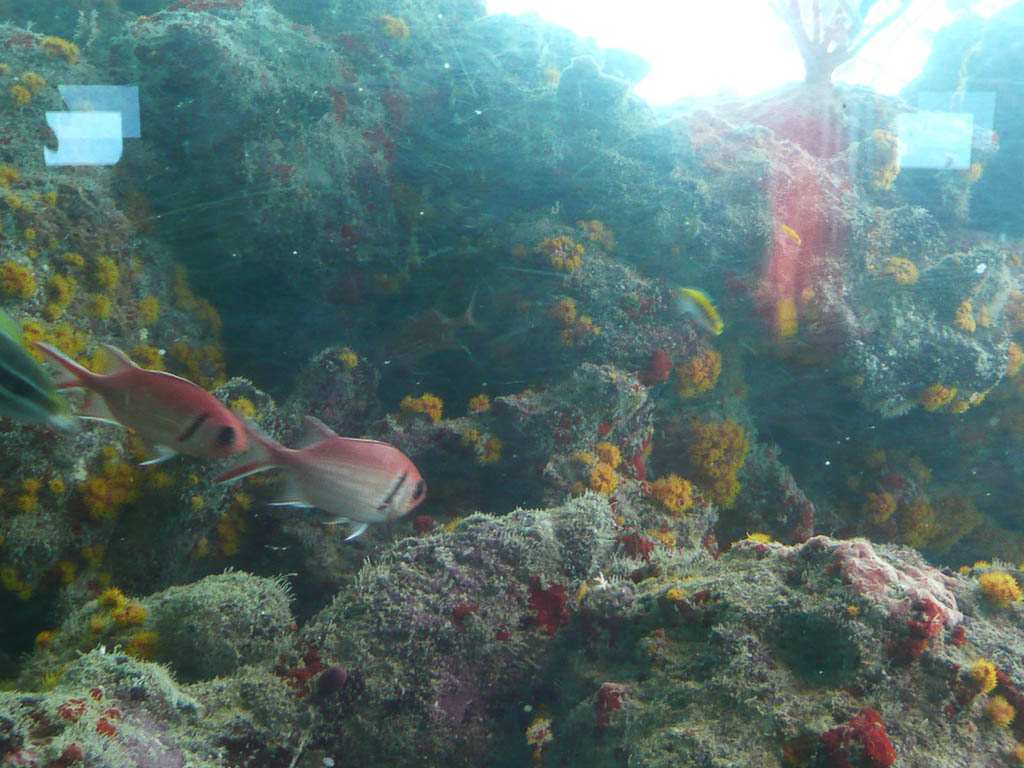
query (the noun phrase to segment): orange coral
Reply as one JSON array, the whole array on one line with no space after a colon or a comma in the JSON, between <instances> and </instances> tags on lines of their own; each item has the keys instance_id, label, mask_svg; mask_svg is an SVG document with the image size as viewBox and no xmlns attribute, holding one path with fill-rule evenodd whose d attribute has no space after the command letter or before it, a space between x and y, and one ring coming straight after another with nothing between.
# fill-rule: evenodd
<instances>
[{"instance_id":1,"label":"orange coral","mask_svg":"<svg viewBox=\"0 0 1024 768\"><path fill-rule=\"evenodd\" d=\"M656 500L668 509L674 512L681 512L690 508L693 503L693 491L692 484L687 480L675 474L670 474L654 481L650 487L650 493Z\"/></svg>"},{"instance_id":2,"label":"orange coral","mask_svg":"<svg viewBox=\"0 0 1024 768\"><path fill-rule=\"evenodd\" d=\"M979 578L979 587L982 595L991 602L1001 607L1006 607L1021 600L1022 594L1021 589L1013 575L1005 571L996 570L983 573Z\"/></svg>"},{"instance_id":3,"label":"orange coral","mask_svg":"<svg viewBox=\"0 0 1024 768\"><path fill-rule=\"evenodd\" d=\"M563 235L557 237L544 239L540 245L541 251L548 255L552 266L559 271L574 272L582 265L582 257L585 251L584 247L567 236Z\"/></svg>"},{"instance_id":4,"label":"orange coral","mask_svg":"<svg viewBox=\"0 0 1024 768\"><path fill-rule=\"evenodd\" d=\"M916 283L919 278L919 272L917 266L911 261L905 258L899 257L893 257L887 263L885 269L886 273L892 276L893 280L899 284L904 285L910 285Z\"/></svg>"},{"instance_id":5,"label":"orange coral","mask_svg":"<svg viewBox=\"0 0 1024 768\"><path fill-rule=\"evenodd\" d=\"M616 242L612 230L601 221L596 220L581 220L577 221L577 225L583 229L590 241L595 242L602 246L607 251L612 250L615 246Z\"/></svg>"},{"instance_id":6,"label":"orange coral","mask_svg":"<svg viewBox=\"0 0 1024 768\"><path fill-rule=\"evenodd\" d=\"M577 308L574 300L570 298L563 298L557 302L551 310L551 317L562 326L570 326L575 322L577 315Z\"/></svg>"},{"instance_id":7,"label":"orange coral","mask_svg":"<svg viewBox=\"0 0 1024 768\"><path fill-rule=\"evenodd\" d=\"M110 519L116 516L122 507L136 500L138 495L138 470L130 464L110 460L105 463L103 475L89 478L80 486L83 502L91 517L96 520Z\"/></svg>"},{"instance_id":8,"label":"orange coral","mask_svg":"<svg viewBox=\"0 0 1024 768\"><path fill-rule=\"evenodd\" d=\"M31 269L13 260L8 260L0 265L0 288L5 294L15 297L25 299L29 298L35 293L37 286Z\"/></svg>"},{"instance_id":9,"label":"orange coral","mask_svg":"<svg viewBox=\"0 0 1024 768\"><path fill-rule=\"evenodd\" d=\"M713 348L706 348L681 363L675 368L676 388L680 395L687 398L693 397L714 387L721 372L722 361L721 354Z\"/></svg>"},{"instance_id":10,"label":"orange coral","mask_svg":"<svg viewBox=\"0 0 1024 768\"><path fill-rule=\"evenodd\" d=\"M622 460L621 453L618 447L610 443L602 441L595 445L595 450L601 462L606 463L614 469L620 465Z\"/></svg>"},{"instance_id":11,"label":"orange coral","mask_svg":"<svg viewBox=\"0 0 1024 768\"><path fill-rule=\"evenodd\" d=\"M469 400L468 409L471 413L480 413L486 411L490 408L490 398L485 394L481 394L474 396Z\"/></svg>"},{"instance_id":12,"label":"orange coral","mask_svg":"<svg viewBox=\"0 0 1024 768\"><path fill-rule=\"evenodd\" d=\"M728 420L718 424L698 423L693 428L692 439L688 449L688 456L698 475L698 483L705 489L712 500L722 508L728 508L733 504L740 488L737 475L745 462L749 447L745 429L735 421Z\"/></svg>"},{"instance_id":13,"label":"orange coral","mask_svg":"<svg viewBox=\"0 0 1024 768\"><path fill-rule=\"evenodd\" d=\"M979 658L970 666L970 675L973 680L982 694L991 692L997 686L997 670L994 664L990 661L983 658Z\"/></svg>"},{"instance_id":14,"label":"orange coral","mask_svg":"<svg viewBox=\"0 0 1024 768\"><path fill-rule=\"evenodd\" d=\"M880 525L888 520L896 509L896 502L892 494L887 492L883 492L875 493L873 492L868 494L864 509L864 515L868 521L876 525Z\"/></svg>"},{"instance_id":15,"label":"orange coral","mask_svg":"<svg viewBox=\"0 0 1024 768\"><path fill-rule=\"evenodd\" d=\"M919 401L924 408L929 411L936 411L950 403L956 395L958 390L954 387L947 387L941 384L935 384L926 388L919 396Z\"/></svg>"},{"instance_id":16,"label":"orange coral","mask_svg":"<svg viewBox=\"0 0 1024 768\"><path fill-rule=\"evenodd\" d=\"M991 696L986 706L986 713L993 723L1001 727L1009 726L1015 718L1016 712L1014 705L1001 695Z\"/></svg>"},{"instance_id":17,"label":"orange coral","mask_svg":"<svg viewBox=\"0 0 1024 768\"><path fill-rule=\"evenodd\" d=\"M48 36L43 38L41 46L45 52L52 56L59 56L64 58L70 63L76 62L79 55L79 47L74 43L59 37L53 36Z\"/></svg>"},{"instance_id":18,"label":"orange coral","mask_svg":"<svg viewBox=\"0 0 1024 768\"><path fill-rule=\"evenodd\" d=\"M416 399L407 395L401 402L400 407L403 414L421 413L426 415L431 419L432 423L436 424L442 419L443 404L442 400L436 395L430 393L426 393Z\"/></svg>"},{"instance_id":19,"label":"orange coral","mask_svg":"<svg viewBox=\"0 0 1024 768\"><path fill-rule=\"evenodd\" d=\"M152 660L156 658L159 640L159 634L155 631L141 631L134 634L129 641L125 649L128 654L136 658L147 660Z\"/></svg>"},{"instance_id":20,"label":"orange coral","mask_svg":"<svg viewBox=\"0 0 1024 768\"><path fill-rule=\"evenodd\" d=\"M595 466L591 468L589 478L589 487L594 491L605 495L609 494L617 488L619 479L613 469L609 464L602 462L598 462Z\"/></svg>"},{"instance_id":21,"label":"orange coral","mask_svg":"<svg viewBox=\"0 0 1024 768\"><path fill-rule=\"evenodd\" d=\"M1010 377L1016 376L1024 365L1024 352L1016 342L1011 341L1009 345L1007 357L1007 368L1006 375Z\"/></svg>"},{"instance_id":22,"label":"orange coral","mask_svg":"<svg viewBox=\"0 0 1024 768\"><path fill-rule=\"evenodd\" d=\"M973 314L973 308L971 302L965 300L960 303L955 312L954 325L961 330L970 333L976 330L977 324Z\"/></svg>"}]
</instances>

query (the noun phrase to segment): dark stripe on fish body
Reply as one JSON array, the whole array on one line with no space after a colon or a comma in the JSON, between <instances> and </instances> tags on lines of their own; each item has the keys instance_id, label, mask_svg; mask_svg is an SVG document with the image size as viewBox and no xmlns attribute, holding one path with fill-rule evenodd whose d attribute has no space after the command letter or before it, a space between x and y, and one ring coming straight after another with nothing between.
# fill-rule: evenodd
<instances>
[{"instance_id":1,"label":"dark stripe on fish body","mask_svg":"<svg viewBox=\"0 0 1024 768\"><path fill-rule=\"evenodd\" d=\"M177 439L178 442L183 443L188 441L196 432L205 421L209 418L210 414L207 412L201 412L185 431Z\"/></svg>"},{"instance_id":2,"label":"dark stripe on fish body","mask_svg":"<svg viewBox=\"0 0 1024 768\"><path fill-rule=\"evenodd\" d=\"M390 490L382 502L382 503L377 506L378 511L384 511L391 503L399 490L405 482L407 478L407 472L403 472L398 479L394 486Z\"/></svg>"}]
</instances>

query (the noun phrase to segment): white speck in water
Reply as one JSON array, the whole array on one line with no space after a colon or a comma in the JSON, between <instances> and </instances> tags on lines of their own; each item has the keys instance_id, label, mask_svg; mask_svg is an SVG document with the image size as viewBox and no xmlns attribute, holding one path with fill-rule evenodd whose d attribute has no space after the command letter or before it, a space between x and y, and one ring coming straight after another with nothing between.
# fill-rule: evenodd
<instances>
[{"instance_id":1,"label":"white speck in water","mask_svg":"<svg viewBox=\"0 0 1024 768\"><path fill-rule=\"evenodd\" d=\"M980 275L984 274L987 269L987 264L983 263L979 263L975 269L976 274Z\"/></svg>"}]
</instances>

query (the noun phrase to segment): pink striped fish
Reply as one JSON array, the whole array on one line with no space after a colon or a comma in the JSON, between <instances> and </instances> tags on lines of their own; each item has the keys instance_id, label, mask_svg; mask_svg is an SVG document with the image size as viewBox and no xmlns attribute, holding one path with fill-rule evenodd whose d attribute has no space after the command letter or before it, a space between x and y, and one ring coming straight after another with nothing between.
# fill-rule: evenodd
<instances>
[{"instance_id":1,"label":"pink striped fish","mask_svg":"<svg viewBox=\"0 0 1024 768\"><path fill-rule=\"evenodd\" d=\"M179 453L207 459L223 458L247 450L248 440L240 419L218 399L194 383L169 373L144 369L136 365L119 349L110 345L103 345L114 362L114 369L107 375L93 373L48 344L36 342L36 346L65 370L65 374L57 383L57 390L87 389L86 400L77 413L79 417L118 424L131 429L154 446L157 456L142 464L155 464Z\"/></svg>"},{"instance_id":2,"label":"pink striped fish","mask_svg":"<svg viewBox=\"0 0 1024 768\"><path fill-rule=\"evenodd\" d=\"M345 540L350 540L362 534L370 523L380 523L401 518L424 500L426 485L418 470L408 457L392 445L378 441L341 437L317 419L306 416L306 432L298 449L286 448L264 434L254 425L246 421L245 428L251 441L262 455L243 463L220 476L217 482L227 482L271 468L282 468L285 475L285 490L276 505L320 508L332 516L332 523L354 523L354 529Z\"/></svg>"}]
</instances>

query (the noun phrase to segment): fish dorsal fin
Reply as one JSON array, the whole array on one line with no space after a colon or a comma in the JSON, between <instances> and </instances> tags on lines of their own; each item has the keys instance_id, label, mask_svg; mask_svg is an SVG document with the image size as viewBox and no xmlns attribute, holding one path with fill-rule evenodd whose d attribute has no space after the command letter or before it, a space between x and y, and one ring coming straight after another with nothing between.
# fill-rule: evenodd
<instances>
[{"instance_id":1,"label":"fish dorsal fin","mask_svg":"<svg viewBox=\"0 0 1024 768\"><path fill-rule=\"evenodd\" d=\"M107 375L120 373L126 370L135 369L139 367L120 349L110 344L105 344L101 346L105 350L107 357Z\"/></svg>"},{"instance_id":2,"label":"fish dorsal fin","mask_svg":"<svg viewBox=\"0 0 1024 768\"><path fill-rule=\"evenodd\" d=\"M308 415L304 417L304 430L298 444L298 449L304 449L321 442L326 439L336 438L340 436L322 422L314 417Z\"/></svg>"},{"instance_id":3,"label":"fish dorsal fin","mask_svg":"<svg viewBox=\"0 0 1024 768\"><path fill-rule=\"evenodd\" d=\"M20 324L0 309L0 331L10 336L20 344L24 345L22 330Z\"/></svg>"}]
</instances>

